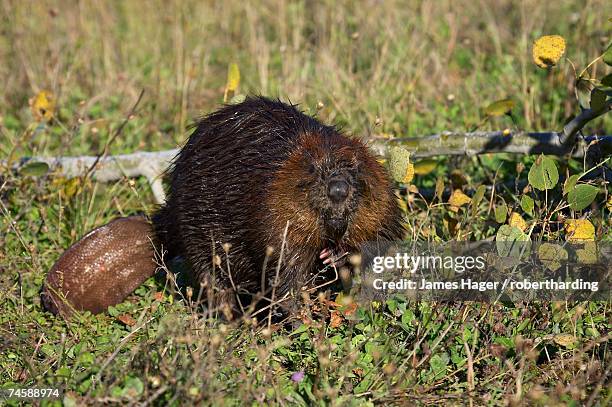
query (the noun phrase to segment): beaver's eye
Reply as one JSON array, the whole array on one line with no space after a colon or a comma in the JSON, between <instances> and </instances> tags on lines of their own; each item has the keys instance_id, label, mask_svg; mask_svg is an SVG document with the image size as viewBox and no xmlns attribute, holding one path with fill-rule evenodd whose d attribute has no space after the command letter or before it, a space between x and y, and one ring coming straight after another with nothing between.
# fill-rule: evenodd
<instances>
[{"instance_id":1,"label":"beaver's eye","mask_svg":"<svg viewBox=\"0 0 612 407\"><path fill-rule=\"evenodd\" d=\"M316 168L314 164L312 163L311 163L308 168L308 171L310 175L314 175L316 171Z\"/></svg>"}]
</instances>

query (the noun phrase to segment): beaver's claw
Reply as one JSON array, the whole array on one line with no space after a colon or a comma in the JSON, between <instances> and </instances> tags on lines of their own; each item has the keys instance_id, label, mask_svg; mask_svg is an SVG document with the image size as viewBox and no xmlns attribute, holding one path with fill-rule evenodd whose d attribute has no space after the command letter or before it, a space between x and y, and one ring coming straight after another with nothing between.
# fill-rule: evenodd
<instances>
[{"instance_id":1,"label":"beaver's claw","mask_svg":"<svg viewBox=\"0 0 612 407\"><path fill-rule=\"evenodd\" d=\"M332 250L328 248L324 248L321 252L319 257L323 262L323 264L333 266L337 268L342 266L346 263L347 253L344 253L340 255L336 255Z\"/></svg>"}]
</instances>

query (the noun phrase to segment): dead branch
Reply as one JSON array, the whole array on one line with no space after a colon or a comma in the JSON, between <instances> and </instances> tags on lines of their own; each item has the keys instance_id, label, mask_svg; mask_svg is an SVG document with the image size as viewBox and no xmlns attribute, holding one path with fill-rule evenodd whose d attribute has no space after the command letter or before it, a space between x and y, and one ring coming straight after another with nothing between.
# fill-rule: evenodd
<instances>
[{"instance_id":1,"label":"dead branch","mask_svg":"<svg viewBox=\"0 0 612 407\"><path fill-rule=\"evenodd\" d=\"M586 109L582 110L581 113L565 125L561 133L559 133L559 141L561 145L573 145L576 137L586 124L596 118L603 115L612 110L612 100L608 100L602 108L598 110Z\"/></svg>"},{"instance_id":2,"label":"dead branch","mask_svg":"<svg viewBox=\"0 0 612 407\"><path fill-rule=\"evenodd\" d=\"M437 156L463 155L470 156L489 153L544 154L562 156L570 154L574 157L582 157L586 155L595 162L612 155L612 136L603 136L575 137L584 125L582 116L576 123L560 133L553 132L543 133L528 133L522 132L506 135L502 131L465 133L459 132L449 132L418 138L375 139L369 143L371 148L380 155L385 155L390 146L399 144L411 150L413 159ZM164 203L165 197L160 176L168 168L178 149L157 152L139 152L131 154L101 157L97 156L63 157L32 157L22 159L11 167L17 171L26 165L37 162L47 163L51 171L68 178L80 177L88 173L89 168L95 167L91 174L92 178L103 183L129 177L146 176L151 186L157 203ZM563 133L576 138L574 145L561 143ZM0 162L0 167L7 166L7 162Z\"/></svg>"},{"instance_id":3,"label":"dead branch","mask_svg":"<svg viewBox=\"0 0 612 407\"><path fill-rule=\"evenodd\" d=\"M520 132L506 135L500 131L494 132L447 132L419 138L399 138L374 141L371 146L377 153L384 155L390 145L402 145L411 151L411 158L423 158L441 155L445 156L460 155L471 156L490 153L535 154L543 154L561 156L569 154L577 158L584 157L586 153L594 158L612 155L612 136L591 136L580 139L573 145L564 144L560 143L560 133L553 132L533 133Z\"/></svg>"},{"instance_id":4,"label":"dead branch","mask_svg":"<svg viewBox=\"0 0 612 407\"><path fill-rule=\"evenodd\" d=\"M137 108L143 97L144 93L144 88L140 93L135 103L130 110L123 121L110 138L105 145L103 150L97 155L95 160L88 169L85 175L86 178L94 169L101 158L105 158L108 154L108 150L110 146L120 134L121 134L127 123L134 114Z\"/></svg>"},{"instance_id":5,"label":"dead branch","mask_svg":"<svg viewBox=\"0 0 612 407\"><path fill-rule=\"evenodd\" d=\"M49 171L67 178L81 177L88 173L89 169L95 167L91 174L92 179L102 182L116 181L122 178L133 178L141 176L146 177L153 191L156 202L161 204L166 200L161 180L161 176L170 165L172 160L179 150L174 149L156 152L139 152L131 154L101 157L97 156L62 157L34 157L24 158L12 166L15 171L33 163L44 163L48 165Z\"/></svg>"}]
</instances>

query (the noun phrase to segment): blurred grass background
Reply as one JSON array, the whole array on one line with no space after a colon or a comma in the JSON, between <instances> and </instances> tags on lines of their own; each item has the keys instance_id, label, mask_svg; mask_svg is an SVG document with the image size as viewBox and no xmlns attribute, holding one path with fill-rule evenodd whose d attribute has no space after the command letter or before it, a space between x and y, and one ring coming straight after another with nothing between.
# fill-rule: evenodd
<instances>
[{"instance_id":1,"label":"blurred grass background","mask_svg":"<svg viewBox=\"0 0 612 407\"><path fill-rule=\"evenodd\" d=\"M0 95L0 113L6 128L20 131L29 121L28 99L44 88L54 92L66 130L50 140L33 140L29 148L40 153L55 153L60 146L72 153L91 152L107 134L108 126L131 106L142 88L146 92L138 122L113 147L114 151L170 147L185 140L184 128L198 116L215 108L222 100L228 63L237 61L242 73L241 93L259 93L302 104L305 110L315 113L317 102L324 104L318 115L359 135L382 132L400 136L414 136L448 129L465 130L480 122L480 107L496 100L511 96L518 104L515 114L522 130L558 130L567 116L575 111L571 65L565 61L549 74L531 63L531 42L542 34L559 33L567 39L569 57L579 69L599 55L609 39L609 4L603 1L463 1L385 1L367 0L359 2L311 1L69 1L3 1L0 28L0 81L5 86ZM491 127L502 128L511 124L494 122ZM4 131L2 141L12 136Z\"/></svg>"},{"instance_id":2,"label":"blurred grass background","mask_svg":"<svg viewBox=\"0 0 612 407\"><path fill-rule=\"evenodd\" d=\"M72 155L100 153L144 88L144 97L135 116L109 148L112 154L179 146L187 138L186 125L222 104L228 64L236 61L241 71L240 93L264 94L299 103L305 111L365 138L373 135L416 136L444 130L469 130L482 121L481 107L510 96L517 104L514 114L520 130L559 130L567 116L576 113L572 65L565 59L549 73L531 62L531 42L542 34L560 34L568 41L566 54L580 71L609 44L612 9L606 1L342 1L67 1L0 0L0 159L30 155ZM43 312L38 295L45 273L66 247L95 227L116 217L154 209L149 187L143 179L101 184L86 180L80 185L53 175L38 178L0 172L0 384L31 385L35 383L65 387L69 402L88 404L138 402L166 405L197 402L205 405L284 404L365 405L393 403L464 404L492 404L573 405L601 399L601 406L610 401L609 373L610 309L608 303L446 304L391 300L379 308L361 307L349 322L327 303L314 301L303 308L314 318L294 332L267 332L247 323L205 320L198 310L178 300L151 279L129 300L104 314L67 322ZM428 203L405 195L411 239L482 239L494 235L498 227L490 206L504 204L519 212L518 190L497 191L471 210L449 211L445 204ZM527 176L517 169L532 157L499 156L441 159L434 173L415 179L418 187L434 188L437 178L460 189ZM57 98L55 120L42 125L34 120L28 101L41 90L50 90ZM553 240L562 237L548 207L527 221L543 225L539 236ZM602 210L590 213L598 237L609 236L610 217ZM484 124L483 129L514 128L511 119L502 116ZM594 121L585 132L609 132L610 117ZM558 160L562 172L581 173L582 162ZM558 335L570 334L574 343L557 344ZM327 323L330 313L341 319L338 327ZM603 64L596 64L589 74L600 77ZM302 372L304 380L293 380L293 374Z\"/></svg>"}]
</instances>

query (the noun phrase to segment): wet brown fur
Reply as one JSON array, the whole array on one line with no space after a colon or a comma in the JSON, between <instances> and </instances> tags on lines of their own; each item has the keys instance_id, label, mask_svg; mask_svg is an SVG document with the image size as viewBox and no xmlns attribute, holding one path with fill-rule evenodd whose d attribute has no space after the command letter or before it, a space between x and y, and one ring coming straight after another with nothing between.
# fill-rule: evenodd
<instances>
[{"instance_id":1,"label":"wet brown fur","mask_svg":"<svg viewBox=\"0 0 612 407\"><path fill-rule=\"evenodd\" d=\"M399 222L400 217L396 198L392 191L389 179L383 168L360 141L348 138L338 133L332 135L328 143L323 142L320 134L308 133L301 135L296 147L282 166L276 173L265 201L265 209L268 214L265 219L264 230L277 231L270 238L269 244L278 248L282 243L279 232L289 225L286 242L289 259L305 265L304 272L310 271L317 262L320 251L328 245L335 245L335 251L357 251L362 244L380 239L400 239L402 232ZM310 158L317 166L325 159L337 162L348 162L353 166L362 166L364 190L359 204L355 213L351 215L345 237L339 242L329 242L325 240L324 226L320 223L320 214L307 204L308 195L317 192L300 188L296 181L311 176L305 168ZM283 289L289 289L289 283L293 280L288 278L280 283ZM305 274L296 285L304 283Z\"/></svg>"},{"instance_id":2,"label":"wet brown fur","mask_svg":"<svg viewBox=\"0 0 612 407\"><path fill-rule=\"evenodd\" d=\"M237 310L235 299L238 294L259 293L269 297L278 272L278 285L274 288L277 298L297 292L323 265L318 256L324 248L336 253L357 251L365 242L401 239L404 231L397 201L386 172L362 142L345 136L335 127L327 126L297 110L295 106L259 97L234 105L229 105L202 119L170 169L167 201L152 218L158 249L166 252L165 260L180 256L189 267L188 280L198 294L201 282L209 291L213 285L222 301ZM79 264L73 260L81 257L93 264L96 260L79 252L85 246L80 241L65 253L58 263L69 264L68 274L76 283L78 274L88 264ZM134 256L135 261L126 261L136 277L154 274L151 263L152 251L143 247L141 256ZM121 270L100 270L100 288L114 290L113 284L127 284L122 280L112 280ZM118 233L114 241L106 241L102 247L111 254L118 253L133 239ZM105 301L94 306L85 296L72 297L75 308L100 312L100 305L113 305ZM50 273L46 283L53 282L57 264ZM215 255L220 255L222 264L215 264ZM108 228L120 227L120 223L109 223ZM274 250L270 256L265 255L271 246ZM146 233L135 227L135 233ZM91 290L90 296L100 295Z\"/></svg>"},{"instance_id":3,"label":"wet brown fur","mask_svg":"<svg viewBox=\"0 0 612 407\"><path fill-rule=\"evenodd\" d=\"M383 168L362 142L346 137L335 127L327 126L297 110L294 106L263 98L248 98L244 103L227 106L201 120L188 142L177 157L170 174L170 187L168 201L153 219L161 243L166 245L170 256L183 255L192 269L193 282L197 291L199 282L215 285L221 295L230 303L236 293L255 293L260 291L269 296L279 267L279 279L275 294L280 297L291 292L296 293L322 267L318 254L327 247L337 253L358 250L361 244L379 239L394 240L402 238L401 216L391 183ZM338 179L346 187L346 197L334 202L327 189ZM230 264L227 268L223 246L226 242L232 245L227 258ZM224 258L220 266L213 265L214 252ZM267 247L275 249L270 258L265 259ZM261 287L262 273L265 287ZM264 262L269 267L262 271Z\"/></svg>"}]
</instances>

